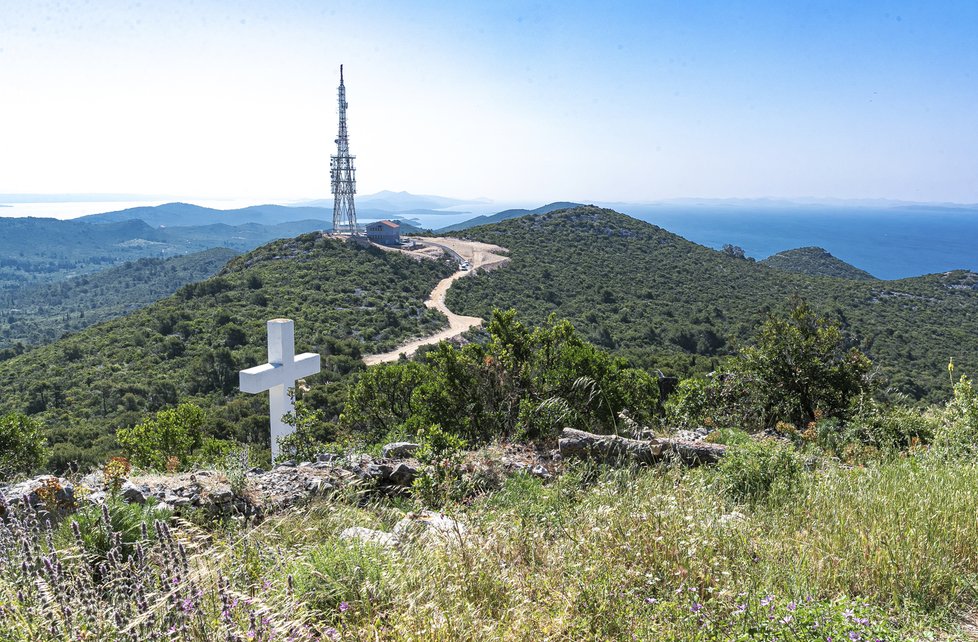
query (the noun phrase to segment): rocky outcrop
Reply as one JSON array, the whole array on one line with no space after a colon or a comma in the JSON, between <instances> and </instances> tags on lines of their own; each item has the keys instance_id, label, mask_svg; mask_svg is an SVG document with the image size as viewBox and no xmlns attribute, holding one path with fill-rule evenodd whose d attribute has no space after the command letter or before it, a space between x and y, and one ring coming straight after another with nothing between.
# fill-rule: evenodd
<instances>
[{"instance_id":1,"label":"rocky outcrop","mask_svg":"<svg viewBox=\"0 0 978 642\"><path fill-rule=\"evenodd\" d=\"M725 446L701 441L668 438L644 440L638 440L612 435L599 435L565 427L559 441L559 448L561 457L593 460L612 464L624 462L630 462L642 464L652 464L663 461L675 461L690 466L715 463L725 454Z\"/></svg>"},{"instance_id":2,"label":"rocky outcrop","mask_svg":"<svg viewBox=\"0 0 978 642\"><path fill-rule=\"evenodd\" d=\"M51 512L68 513L86 503L102 504L114 492L126 503L143 504L151 500L161 509L178 512L203 511L208 517L228 517L246 521L257 521L267 515L346 486L357 484L371 491L390 495L406 492L418 474L418 464L415 460L377 459L367 455L340 456L327 454L319 456L315 462L285 462L268 471L257 468L237 473L203 470L171 475L154 474L142 475L136 474L117 480L114 490L101 472L86 475L76 485L66 479L45 475L0 489L0 493L11 506L22 505Z\"/></svg>"}]
</instances>

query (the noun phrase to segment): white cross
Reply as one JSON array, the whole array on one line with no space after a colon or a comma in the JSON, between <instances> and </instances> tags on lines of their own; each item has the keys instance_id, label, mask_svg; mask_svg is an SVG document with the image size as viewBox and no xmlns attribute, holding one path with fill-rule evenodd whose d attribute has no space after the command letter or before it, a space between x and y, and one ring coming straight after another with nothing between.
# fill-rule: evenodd
<instances>
[{"instance_id":1,"label":"white cross","mask_svg":"<svg viewBox=\"0 0 978 642\"><path fill-rule=\"evenodd\" d=\"M279 454L279 439L291 433L292 429L282 420L286 414L294 411L294 405L287 388L294 387L296 380L320 372L320 355L313 353L294 354L294 322L289 319L274 319L267 322L268 358L269 363L240 371L239 376L240 389L247 393L269 392L269 402L272 462Z\"/></svg>"}]
</instances>

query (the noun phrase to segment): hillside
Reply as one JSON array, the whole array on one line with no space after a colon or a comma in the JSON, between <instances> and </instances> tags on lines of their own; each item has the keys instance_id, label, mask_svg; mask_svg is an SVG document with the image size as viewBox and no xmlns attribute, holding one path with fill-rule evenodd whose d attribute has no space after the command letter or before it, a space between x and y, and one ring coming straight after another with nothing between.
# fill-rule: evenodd
<instances>
[{"instance_id":1,"label":"hillside","mask_svg":"<svg viewBox=\"0 0 978 642\"><path fill-rule=\"evenodd\" d=\"M324 221L311 219L268 225L252 223L237 225L218 224L168 228L152 227L143 221L133 219L97 224L76 220L61 220L45 218L0 218L0 291L25 285L52 282L142 258L156 258L196 252L215 247L224 247L244 252L272 240L323 229Z\"/></svg>"},{"instance_id":2,"label":"hillside","mask_svg":"<svg viewBox=\"0 0 978 642\"><path fill-rule=\"evenodd\" d=\"M823 276L859 280L870 280L875 278L871 274L835 257L823 248L815 247L803 247L784 251L764 259L759 263L781 270L800 273L815 276Z\"/></svg>"},{"instance_id":3,"label":"hillside","mask_svg":"<svg viewBox=\"0 0 978 642\"><path fill-rule=\"evenodd\" d=\"M501 222L507 220L524 216L536 214L543 214L558 210L580 206L579 204L568 202L554 202L532 210L522 209L512 209L506 210L490 215L481 215L465 221L438 229L438 233L456 232L478 226Z\"/></svg>"},{"instance_id":4,"label":"hillside","mask_svg":"<svg viewBox=\"0 0 978 642\"><path fill-rule=\"evenodd\" d=\"M0 358L4 357L4 349L19 343L27 345L46 343L94 324L121 316L171 294L183 285L213 276L238 253L228 249L215 248L201 252L166 259L146 258L53 284L25 286L0 295Z\"/></svg>"},{"instance_id":5,"label":"hillside","mask_svg":"<svg viewBox=\"0 0 978 642\"><path fill-rule=\"evenodd\" d=\"M978 372L978 293L964 271L888 282L842 280L788 273L702 247L657 227L608 210L588 206L547 214L530 216L467 230L466 237L507 247L513 262L505 269L459 281L448 294L447 303L457 313L484 317L494 308L516 308L527 322L540 323L551 313L570 320L592 341L631 358L635 364L677 373L712 370L722 356L749 339L769 311L787 308L792 297L801 297L840 323L851 340L875 360L896 390L918 398L943 398L947 393L947 360L953 356L961 372Z\"/></svg>"},{"instance_id":6,"label":"hillside","mask_svg":"<svg viewBox=\"0 0 978 642\"><path fill-rule=\"evenodd\" d=\"M233 259L217 277L183 287L173 295L123 317L88 328L70 337L0 363L0 412L19 410L35 415L46 423L54 449L53 467L74 459L89 463L101 460L112 446L114 428L136 422L161 407L193 399L212 409L208 425L212 434L260 443L267 435L267 395L238 395L238 370L266 361L265 320L284 316L296 321L296 351L313 350L323 355L323 372L316 379L333 383L352 370L362 367L359 353L390 350L408 338L428 334L441 327L445 318L422 303L435 284L453 271L448 264L430 261L419 262L399 254L358 247L311 234L275 242ZM318 404L335 413L336 386L317 386Z\"/></svg>"}]
</instances>

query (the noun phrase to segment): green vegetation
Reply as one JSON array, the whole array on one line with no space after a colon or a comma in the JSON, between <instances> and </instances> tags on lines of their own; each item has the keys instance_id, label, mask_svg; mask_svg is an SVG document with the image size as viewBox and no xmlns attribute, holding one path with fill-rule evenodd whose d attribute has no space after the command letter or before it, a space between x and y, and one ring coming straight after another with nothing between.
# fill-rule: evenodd
<instances>
[{"instance_id":1,"label":"green vegetation","mask_svg":"<svg viewBox=\"0 0 978 642\"><path fill-rule=\"evenodd\" d=\"M941 464L925 457L910 457L863 468L828 466L812 472L791 467L792 501L735 501L728 492L723 471L572 469L548 484L524 474L509 478L499 490L466 504L445 507L465 528L440 540L408 540L397 550L339 539L341 530L355 525L388 530L410 507L397 500L364 501L338 494L245 531L220 529L204 535L180 520L170 524L152 508L111 506L103 517L92 508L81 514L73 538L70 518L48 543L44 527L23 528L20 520L0 522L0 601L4 606L0 635L4 639L61 640L88 636L107 641L145 639L177 629L184 640L242 639L349 640L576 640L761 641L774 640L967 640L958 618L978 607L978 468L972 463ZM156 528L139 526L156 517Z\"/></svg>"},{"instance_id":2,"label":"green vegetation","mask_svg":"<svg viewBox=\"0 0 978 642\"><path fill-rule=\"evenodd\" d=\"M134 219L100 224L71 220L61 220L42 218L0 218L0 293L18 288L63 280L70 277L93 272L136 259L180 255L222 246L237 251L249 250L269 241L323 229L326 224L323 220L293 221L271 225L248 223L239 225L217 224L173 227L152 227L143 221Z\"/></svg>"},{"instance_id":3,"label":"green vegetation","mask_svg":"<svg viewBox=\"0 0 978 642\"><path fill-rule=\"evenodd\" d=\"M0 411L23 411L43 422L52 447L51 468L62 469L72 460L87 466L100 463L115 448L114 433L117 428L133 426L152 413L181 402L193 402L208 410L205 436L267 445L267 395L242 395L237 392L238 370L266 361L266 319L285 316L296 321L297 351L312 350L323 355L323 373L309 380L314 389L305 398L332 418L338 415L345 395L345 375L362 368L360 353L388 351L410 337L426 335L444 326L444 317L421 303L437 282L452 272L450 265L431 261L418 262L402 255L363 248L312 234L272 243L231 261L217 277L183 287L175 294L125 317L94 326L69 337L0 363Z\"/></svg>"},{"instance_id":4,"label":"green vegetation","mask_svg":"<svg viewBox=\"0 0 978 642\"><path fill-rule=\"evenodd\" d=\"M871 280L875 278L867 272L851 265L835 257L823 248L815 247L805 247L779 252L759 262L765 265L781 270L800 273L815 276L826 276L858 280Z\"/></svg>"},{"instance_id":5,"label":"green vegetation","mask_svg":"<svg viewBox=\"0 0 978 642\"><path fill-rule=\"evenodd\" d=\"M190 455L201 445L202 433L205 417L203 410L197 406L189 403L183 403L176 407L162 410L153 417L130 428L120 428L116 435L118 442L132 463L138 466L159 471L180 469L181 464L188 463Z\"/></svg>"},{"instance_id":6,"label":"green vegetation","mask_svg":"<svg viewBox=\"0 0 978 642\"><path fill-rule=\"evenodd\" d=\"M866 356L854 348L848 348L838 327L817 316L806 304L800 303L786 317L772 317L764 323L754 344L745 348L734 358L728 359L719 370L707 378L689 379L682 382L677 392L668 402L668 425L680 427L713 426L755 431L774 426L779 422L797 426L805 426L819 420L847 421L857 410L857 402L872 399L874 385L870 377L872 365Z\"/></svg>"},{"instance_id":7,"label":"green vegetation","mask_svg":"<svg viewBox=\"0 0 978 642\"><path fill-rule=\"evenodd\" d=\"M552 313L571 322L586 339L629 359L632 365L684 375L715 370L723 357L745 345L770 312L784 311L794 298L800 298L841 327L845 339L880 365L890 391L929 401L940 400L945 363L952 355L967 372L978 371L978 294L968 273L958 272L894 281L857 281L788 273L702 247L651 225L605 209L583 207L541 215L529 216L465 231L468 238L497 244L509 249L512 263L505 268L458 281L448 293L447 303L455 312L486 317L495 309L516 308L528 323L540 324Z\"/></svg>"},{"instance_id":8,"label":"green vegetation","mask_svg":"<svg viewBox=\"0 0 978 642\"><path fill-rule=\"evenodd\" d=\"M534 214L543 214L555 211L579 206L579 204L568 202L554 202L532 210L522 209L511 209L502 211L492 215L481 215L465 221L435 230L439 233L445 233L456 232L469 229L477 226L486 225L512 219Z\"/></svg>"},{"instance_id":9,"label":"green vegetation","mask_svg":"<svg viewBox=\"0 0 978 642\"><path fill-rule=\"evenodd\" d=\"M20 413L10 413L0 417L0 478L8 480L19 475L30 474L42 466L47 456L41 423Z\"/></svg>"},{"instance_id":10,"label":"green vegetation","mask_svg":"<svg viewBox=\"0 0 978 642\"><path fill-rule=\"evenodd\" d=\"M222 273L132 314L0 363L3 402L46 421L58 464L73 459L100 463L118 442L138 466L160 469L233 459L225 474L235 493L248 491L236 441L258 442L266 435L264 397L236 395L236 370L264 360L264 320L281 314L297 319L298 348L322 352L326 372L302 385L286 453L302 458L353 443L368 449L402 436L419 440L419 470L410 496L384 497L357 483L249 528L230 522L190 524L152 506L122 505L116 497L51 527L0 503L0 639L360 640L632 640L701 641L966 640L961 617L978 609L978 390L945 359L915 379L933 381L930 398L953 397L925 408L878 386L868 352L896 357L898 367L938 360L931 352L911 357L882 340L884 320L904 332L928 332L954 322L971 332L976 295L952 275L885 284L787 274L690 244L655 228L592 207L473 231L514 251L510 268L460 281L457 302L508 297L528 306L532 326L512 311L490 310L486 329L462 347L442 342L411 359L363 369L359 350L382 351L443 322L418 302L452 268L310 235L274 243L232 261ZM689 470L675 465L614 469L585 462L549 462L557 474L547 480L514 471L508 457L549 450L564 426L625 435L706 426L712 442L729 444L720 465ZM391 530L417 509L433 509L458 520L450 531L402 535L396 548L339 537L348 526ZM715 370L685 379L660 408L657 381L622 355L649 366L664 362L677 371ZM919 339L929 350L957 347L959 368L976 354L957 328ZM14 415L15 432L40 442L36 420ZM529 284L546 275L553 289L518 288L510 272ZM130 463L120 457L105 467L118 482ZM571 313L574 324L550 314L552 307Z\"/></svg>"},{"instance_id":11,"label":"green vegetation","mask_svg":"<svg viewBox=\"0 0 978 642\"><path fill-rule=\"evenodd\" d=\"M146 258L51 284L25 286L0 294L0 360L24 351L15 344L33 345L50 342L64 335L107 320L121 316L171 294L183 285L213 276L238 253L228 249L215 248L206 251L164 259Z\"/></svg>"},{"instance_id":12,"label":"green vegetation","mask_svg":"<svg viewBox=\"0 0 978 642\"><path fill-rule=\"evenodd\" d=\"M550 319L542 326L531 330L517 320L515 312L494 312L488 327L488 341L457 348L445 342L424 353L419 361L385 364L365 371L351 390L340 424L369 443L404 436L415 437L434 426L473 445L496 440L552 440L563 427L570 426L596 432L617 432L622 411L634 422L648 426L656 410L658 391L656 381L645 371L629 368L624 359L616 358L583 340L569 323Z\"/></svg>"}]
</instances>

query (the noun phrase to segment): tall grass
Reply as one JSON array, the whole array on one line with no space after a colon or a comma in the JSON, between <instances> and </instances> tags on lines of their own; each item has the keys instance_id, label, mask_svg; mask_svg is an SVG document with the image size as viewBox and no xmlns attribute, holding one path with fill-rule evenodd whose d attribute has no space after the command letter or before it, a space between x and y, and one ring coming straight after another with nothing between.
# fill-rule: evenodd
<instances>
[{"instance_id":1,"label":"tall grass","mask_svg":"<svg viewBox=\"0 0 978 642\"><path fill-rule=\"evenodd\" d=\"M8 519L0 528L0 639L139 639L604 640L887 640L960 638L954 623L978 605L978 467L909 458L853 470L833 466L805 473L791 492L741 506L724 493L723 471L603 470L581 467L547 484L526 476L512 477L499 492L448 510L466 523L468 535L453 544L405 544L393 550L340 541L337 533L351 524L389 530L408 506L341 496L273 519L252 530L193 539L176 527L143 534L129 558L115 548L102 560L108 584L92 578L83 543L61 545L38 523ZM61 599L37 586L66 586ZM45 570L44 558L55 562L55 573Z\"/></svg>"}]
</instances>

